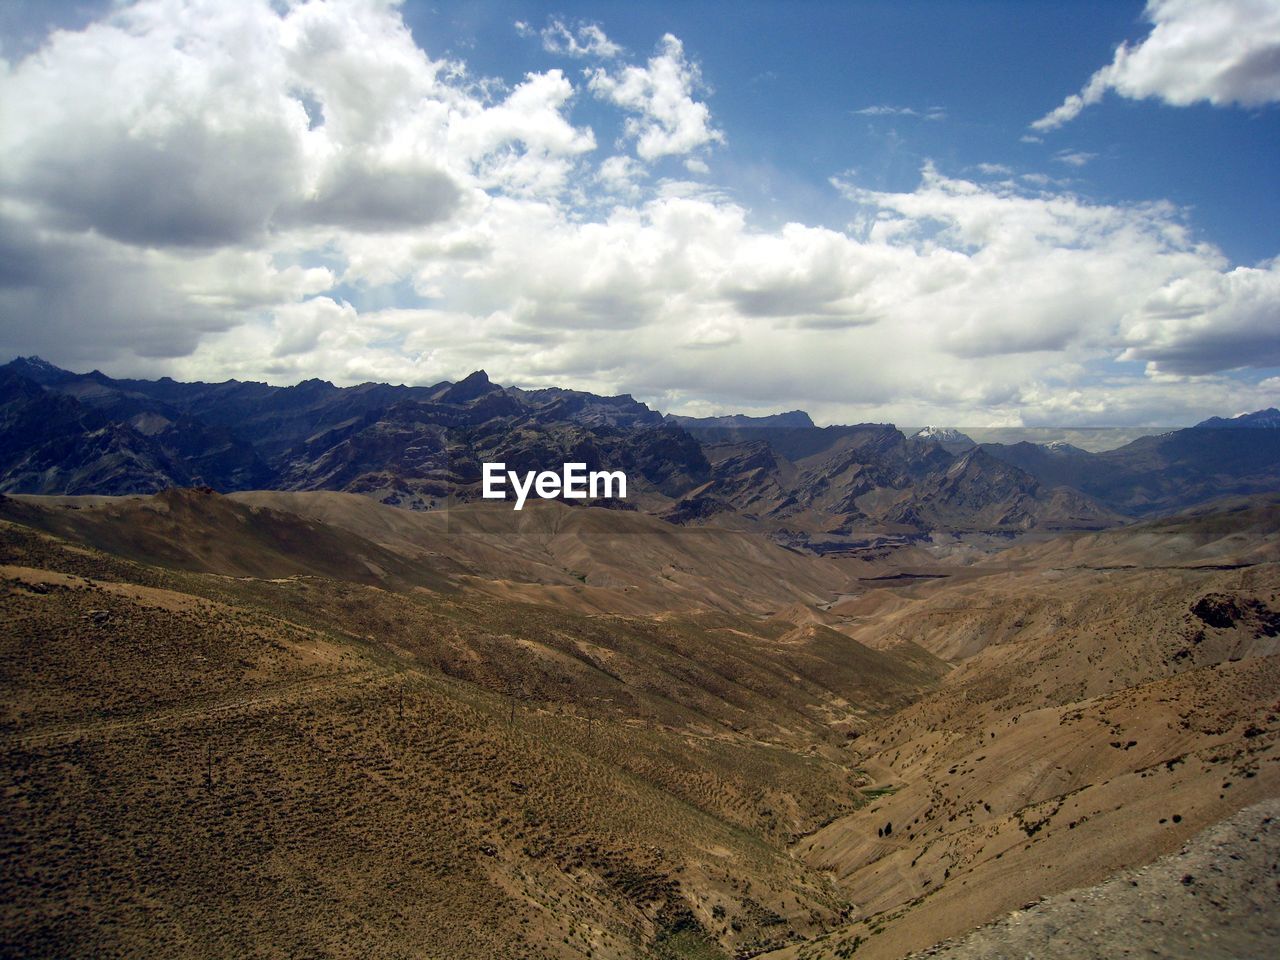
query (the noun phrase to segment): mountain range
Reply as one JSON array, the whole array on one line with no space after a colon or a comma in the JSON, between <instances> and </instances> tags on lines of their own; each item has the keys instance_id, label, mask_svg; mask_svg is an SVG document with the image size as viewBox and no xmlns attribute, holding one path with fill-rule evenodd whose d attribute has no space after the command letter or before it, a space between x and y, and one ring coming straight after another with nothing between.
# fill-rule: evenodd
<instances>
[{"instance_id":1,"label":"mountain range","mask_svg":"<svg viewBox=\"0 0 1280 960\"><path fill-rule=\"evenodd\" d=\"M0 763L7 803L0 814L0 955L351 956L419 956L549 960L896 960L1142 865L1280 790L1280 472L1274 410L1170 432L1095 454L1070 444L980 443L950 427L908 433L886 423L817 427L808 415L668 417L627 396L499 387L483 373L426 387L175 383L70 373L30 357L0 368ZM479 497L480 464L498 459L521 471L576 461L629 473L626 500L531 502L523 512ZM1275 897L1259 867L1222 859L1215 877ZM1060 934L1087 942L1115 918L1109 907ZM1213 917L1240 930L1243 907L1214 901ZM1204 930L1185 921L1169 926L1179 943L1201 944Z\"/></svg>"},{"instance_id":2,"label":"mountain range","mask_svg":"<svg viewBox=\"0 0 1280 960\"><path fill-rule=\"evenodd\" d=\"M499 461L520 472L582 461L590 469L625 470L630 480L629 498L611 506L648 512L678 525L713 525L762 531L781 543L811 552L855 554L936 534L979 535L1072 529L1099 529L1179 509L1216 496L1273 490L1280 482L1280 414L1274 409L1139 439L1113 450L1094 454L1066 444L977 443L953 428L927 428L910 437L889 423L818 427L803 410L762 417L739 415L704 418L664 415L627 395L609 397L560 388L528 390L494 384L484 371L426 387L369 383L343 388L317 378L287 387L233 380L211 383L111 378L97 371L79 375L30 356L0 366L0 493L145 495L176 486L206 486L220 492L255 490L352 492L395 506L424 511L478 498L482 462Z\"/></svg>"}]
</instances>

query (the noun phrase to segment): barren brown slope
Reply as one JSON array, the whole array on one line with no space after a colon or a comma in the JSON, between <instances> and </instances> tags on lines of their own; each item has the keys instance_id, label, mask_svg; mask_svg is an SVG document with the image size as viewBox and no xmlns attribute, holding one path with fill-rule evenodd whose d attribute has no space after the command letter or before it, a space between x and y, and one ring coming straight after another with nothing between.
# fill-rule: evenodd
<instances>
[{"instance_id":1,"label":"barren brown slope","mask_svg":"<svg viewBox=\"0 0 1280 960\"><path fill-rule=\"evenodd\" d=\"M403 556L351 531L309 521L292 513L269 509L254 510L207 489L172 489L150 496L118 497L59 497L21 496L0 498L0 518L43 530L124 557L185 570L221 573L228 576L277 577L312 575L399 586L421 585L439 589L449 586L449 577L462 572L444 556L431 563L411 563Z\"/></svg>"},{"instance_id":2,"label":"barren brown slope","mask_svg":"<svg viewBox=\"0 0 1280 960\"><path fill-rule=\"evenodd\" d=\"M14 497L0 501L0 516L127 556L160 561L176 567L239 576L275 577L310 574L399 587L419 585L438 590L464 585L512 600L546 601L577 610L635 614L716 609L768 613L799 604L810 608L830 600L854 582L847 568L787 550L754 533L713 529L683 529L639 513L538 502L518 513L500 504L469 504L428 514L392 508L356 494L259 492L224 497L210 491L172 489L151 497Z\"/></svg>"},{"instance_id":3,"label":"barren brown slope","mask_svg":"<svg viewBox=\"0 0 1280 960\"><path fill-rule=\"evenodd\" d=\"M860 920L808 947L781 955L802 957L844 956L857 944L859 957L897 957L966 931L1035 898L1091 883L1170 851L1194 832L1253 802L1280 795L1276 691L1280 688L1280 664L1275 657L1260 657L1198 670L1084 704L988 717L985 726L928 729L869 755L864 762L887 792L881 799L806 838L796 848L813 866L830 871L857 909Z\"/></svg>"},{"instance_id":4,"label":"barren brown slope","mask_svg":"<svg viewBox=\"0 0 1280 960\"><path fill-rule=\"evenodd\" d=\"M1110 960L1118 946L1131 955L1147 954L1173 960L1233 960L1274 955L1280 943L1280 799L1272 799L1247 808L1193 838L1180 851L1149 866L1125 872L1100 885L1059 894L1042 902L1029 902L1024 908L955 942L945 944L919 955L957 960L1012 960L1032 956L1042 960Z\"/></svg>"},{"instance_id":5,"label":"barren brown slope","mask_svg":"<svg viewBox=\"0 0 1280 960\"><path fill-rule=\"evenodd\" d=\"M444 556L470 573L469 585L519 599L548 599L578 609L636 613L688 609L722 609L765 613L798 603L811 606L847 589L852 579L842 567L785 549L754 533L716 528L683 528L637 512L568 506L553 502L530 503L519 513L506 504L460 504L443 511L423 513L398 510L349 494L256 492L232 495L239 502L291 512L358 535L414 558Z\"/></svg>"},{"instance_id":6,"label":"barren brown slope","mask_svg":"<svg viewBox=\"0 0 1280 960\"><path fill-rule=\"evenodd\" d=\"M1071 570L1026 567L964 582L913 588L915 598L897 607L881 603L885 620L847 628L857 637L879 632L879 643L908 638L960 661L940 687L857 741L862 763L885 792L881 799L807 837L796 848L812 865L832 872L863 917L844 931L782 955L896 957L958 933L1035 897L1089 883L1167 852L1195 831L1259 799L1280 794L1280 640L1280 565L1269 561L1221 570L1222 564L1189 568L1177 563L1184 545L1208 525L1249 529L1234 541L1239 556L1259 556L1274 536L1274 508L1264 507L1262 523L1191 518L1165 527L1177 551L1160 551L1148 531L1138 530L1128 556L1146 558L1145 569L1100 570L1076 541ZM1105 534L1100 550L1114 556L1121 533Z\"/></svg>"},{"instance_id":7,"label":"barren brown slope","mask_svg":"<svg viewBox=\"0 0 1280 960\"><path fill-rule=\"evenodd\" d=\"M1032 544L1016 546L987 562L987 567L1012 566L1119 568L1130 566L1168 566L1187 567L1242 566L1256 563L1280 561L1280 494L1222 498L1166 517L1117 530L1064 536Z\"/></svg>"},{"instance_id":8,"label":"barren brown slope","mask_svg":"<svg viewBox=\"0 0 1280 960\"><path fill-rule=\"evenodd\" d=\"M4 952L43 955L304 953L339 956L726 957L780 948L807 956L898 956L998 915L1032 897L1090 882L1168 851L1192 831L1278 789L1277 563L1257 561L1275 530L1268 511L1231 530L1246 565L1172 563L1166 545L1134 547L1142 569L1114 569L1073 545L1074 563L1011 562L841 602L828 614L792 597L775 620L734 607L733 583L785 562L753 540L670 539L622 514L561 508L529 512L524 538L496 535L511 514L463 512L465 534L422 532L420 522L318 499L335 518L179 493L201 537L173 546L183 527L135 505L117 513L4 503L36 525L0 524L4 791ZM728 568L697 570L699 590L657 615L587 615L549 592L581 557L618 577L648 536L649 549ZM540 603L515 602L474 586L507 542L514 583ZM253 530L256 518L333 556L299 558ZM423 589L413 577L453 562L443 590ZM574 581L620 603L627 589ZM266 563L257 576L244 573L242 549ZM1225 522L1206 515L1180 520L1203 530ZM950 673L930 649L957 661ZM280 574L270 563L305 564Z\"/></svg>"},{"instance_id":9,"label":"barren brown slope","mask_svg":"<svg viewBox=\"0 0 1280 960\"><path fill-rule=\"evenodd\" d=\"M1261 641L1269 653L1267 579L1280 559L1280 497L1225 501L1215 513L1202 511L1107 532L1067 535L1017 546L947 577L913 584L909 590L883 587L836 605L832 610L850 619L840 628L868 644L882 646L908 638L945 659L970 658L989 647L1015 644L1000 656L1014 658L1025 675L1029 658L1046 657L1050 664L1069 654L1077 668L1061 672L1054 665L1028 681L1075 690L1077 697L1099 693L1222 656L1243 656ZM1224 613L1238 629L1218 633L1202 617L1218 595L1236 597L1236 607ZM1207 653L1204 640L1232 647ZM1190 605L1209 597L1198 614ZM1214 624L1229 625L1207 613Z\"/></svg>"},{"instance_id":10,"label":"barren brown slope","mask_svg":"<svg viewBox=\"0 0 1280 960\"><path fill-rule=\"evenodd\" d=\"M0 528L3 711L0 727L5 813L0 931L6 955L276 955L494 957L727 957L814 935L837 920L845 905L825 877L785 853L787 842L861 802L859 774L844 763L844 729L903 705L935 682L942 668L921 652L908 659L867 649L839 634L728 612L664 618L587 617L550 607L509 604L470 591L437 593L317 577L246 578L184 570L187 554L157 566L121 558L17 524Z\"/></svg>"}]
</instances>

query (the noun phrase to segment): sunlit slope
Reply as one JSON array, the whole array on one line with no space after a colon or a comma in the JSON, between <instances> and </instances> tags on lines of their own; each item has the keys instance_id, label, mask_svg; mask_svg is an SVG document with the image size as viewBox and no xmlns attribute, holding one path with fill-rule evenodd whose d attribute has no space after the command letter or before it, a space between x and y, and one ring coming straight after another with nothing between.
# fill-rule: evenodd
<instances>
[{"instance_id":1,"label":"sunlit slope","mask_svg":"<svg viewBox=\"0 0 1280 960\"><path fill-rule=\"evenodd\" d=\"M900 957L1050 894L1153 860L1202 827L1280 789L1280 566L1274 559L1277 504L1265 497L1117 530L1024 544L984 562L895 579L858 580L841 561L801 556L746 535L681 531L628 512L540 505L519 515L487 505L416 515L338 494L237 496L177 490L149 500L0 500L3 640L0 739L6 779L6 953L136 955L165 942L178 954L317 953L390 956L729 957L745 954ZM689 571L686 579L627 580L657 560Z\"/></svg>"},{"instance_id":2,"label":"sunlit slope","mask_svg":"<svg viewBox=\"0 0 1280 960\"><path fill-rule=\"evenodd\" d=\"M3 931L7 952L34 956L171 954L326 953L331 955L546 957L732 956L812 935L837 920L846 903L825 877L785 853L785 844L859 803L861 775L843 763L845 732L913 700L943 669L920 650L908 658L863 648L842 634L724 612L652 618L589 617L544 605L510 604L467 590L442 593L317 576L255 577L183 570L197 553L205 564L232 562L258 539L192 548L157 565L116 557L87 545L91 532L109 530L135 557L152 535L98 519L83 523L77 510L75 544L8 522L0 532L3 632L0 735L6 796Z\"/></svg>"},{"instance_id":3,"label":"sunlit slope","mask_svg":"<svg viewBox=\"0 0 1280 960\"><path fill-rule=\"evenodd\" d=\"M1268 598L1275 565L1280 559L1280 500L1261 498L1225 504L1222 512L1193 514L1102 533L1070 535L1014 547L966 570L903 590L876 589L832 607L843 619L838 628L875 647L908 639L949 660L961 660L995 647L989 657L968 664L971 673L1007 672L1011 681L1068 699L1103 693L1199 663L1277 650ZM1058 669L1065 657L1071 669Z\"/></svg>"},{"instance_id":4,"label":"sunlit slope","mask_svg":"<svg viewBox=\"0 0 1280 960\"><path fill-rule=\"evenodd\" d=\"M1123 871L1101 885L1075 889L1026 906L967 936L930 950L928 955L951 960L986 960L993 957L1035 957L1039 960L1099 960L1112 954L1117 943L1131 955L1202 960L1232 960L1273 955L1280 938L1280 888L1265 879L1273 879L1280 863L1280 798L1273 798L1246 808L1197 835L1176 853L1145 867Z\"/></svg>"},{"instance_id":5,"label":"sunlit slope","mask_svg":"<svg viewBox=\"0 0 1280 960\"><path fill-rule=\"evenodd\" d=\"M797 843L795 853L835 877L862 919L819 942L781 954L805 957L844 956L899 957L1047 894L1100 881L1112 873L1167 853L1196 831L1261 798L1280 795L1280 565L1271 560L1277 529L1275 504L1264 500L1121 531L1071 538L1008 552L985 576L913 586L897 599L846 605L853 618L841 629L879 645L910 640L958 663L940 686L855 742L861 763L884 794L875 801Z\"/></svg>"},{"instance_id":6,"label":"sunlit slope","mask_svg":"<svg viewBox=\"0 0 1280 960\"><path fill-rule=\"evenodd\" d=\"M313 575L398 587L421 585L437 588L448 587L448 576L462 572L444 557L433 563L413 563L403 555L352 532L276 510L254 510L207 490L173 488L152 496L120 497L6 497L0 500L0 517L99 548L115 555L184 570L219 573L227 576L264 578Z\"/></svg>"},{"instance_id":7,"label":"sunlit slope","mask_svg":"<svg viewBox=\"0 0 1280 960\"><path fill-rule=\"evenodd\" d=\"M11 498L0 505L1 515L130 556L157 559L182 568L244 576L285 576L307 573L393 586L421 585L436 589L464 584L514 599L548 600L580 610L639 613L671 610L724 609L771 612L793 604L816 605L849 588L852 575L846 568L782 548L757 534L719 529L680 528L640 513L536 503L517 513L505 504L467 504L429 514L396 509L357 495L326 492L256 492L226 496L191 490L171 490L151 497Z\"/></svg>"},{"instance_id":8,"label":"sunlit slope","mask_svg":"<svg viewBox=\"0 0 1280 960\"><path fill-rule=\"evenodd\" d=\"M564 506L558 503L529 503L518 513L508 504L465 504L429 514L391 509L358 496L341 494L258 492L234 495L235 501L289 511L365 537L411 557L445 556L473 576L469 584L517 599L550 599L577 609L641 613L677 609L728 609L770 612L793 603L815 604L846 588L849 578L836 566L784 549L758 535L721 529L680 528L638 512Z\"/></svg>"}]
</instances>

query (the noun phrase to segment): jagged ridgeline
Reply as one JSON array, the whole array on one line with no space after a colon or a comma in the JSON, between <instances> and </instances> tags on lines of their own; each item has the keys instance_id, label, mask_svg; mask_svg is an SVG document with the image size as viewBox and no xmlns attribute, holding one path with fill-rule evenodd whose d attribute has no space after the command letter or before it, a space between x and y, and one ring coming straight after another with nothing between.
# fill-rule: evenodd
<instances>
[{"instance_id":1,"label":"jagged ridgeline","mask_svg":"<svg viewBox=\"0 0 1280 960\"><path fill-rule=\"evenodd\" d=\"M802 410L756 418L741 415L707 418L663 415L627 395L608 397L560 388L526 390L494 384L482 370L459 381L418 387L368 383L342 388L316 378L286 388L253 382L192 383L115 379L98 372L75 374L33 357L0 366L0 493L140 495L175 486L207 486L220 492L258 490L354 492L394 506L424 511L478 498L482 463L500 461L523 473L581 461L590 469L626 471L629 499L605 505L651 512L679 525L713 524L764 530L790 546L837 553L941 531L967 533L1102 528L1220 496L1274 490L1280 478L1280 414L1273 410L1140 439L1097 454L1067 444L977 443L955 429L928 428L910 436L888 424L818 427Z\"/></svg>"}]
</instances>

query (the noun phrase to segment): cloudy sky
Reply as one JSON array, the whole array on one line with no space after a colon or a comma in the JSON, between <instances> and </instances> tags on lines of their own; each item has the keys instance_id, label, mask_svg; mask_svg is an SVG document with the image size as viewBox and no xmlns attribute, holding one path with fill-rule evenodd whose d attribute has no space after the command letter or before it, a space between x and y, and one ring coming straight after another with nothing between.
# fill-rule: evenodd
<instances>
[{"instance_id":1,"label":"cloudy sky","mask_svg":"<svg viewBox=\"0 0 1280 960\"><path fill-rule=\"evenodd\" d=\"M596 3L159 0L132 3L5 0L0 6L0 358L35 353L71 369L179 379L431 383L483 367L499 383L631 393L661 410L693 414L806 408L821 422L881 420L959 424L1177 425L1280 403L1280 0L865 2Z\"/></svg>"}]
</instances>

